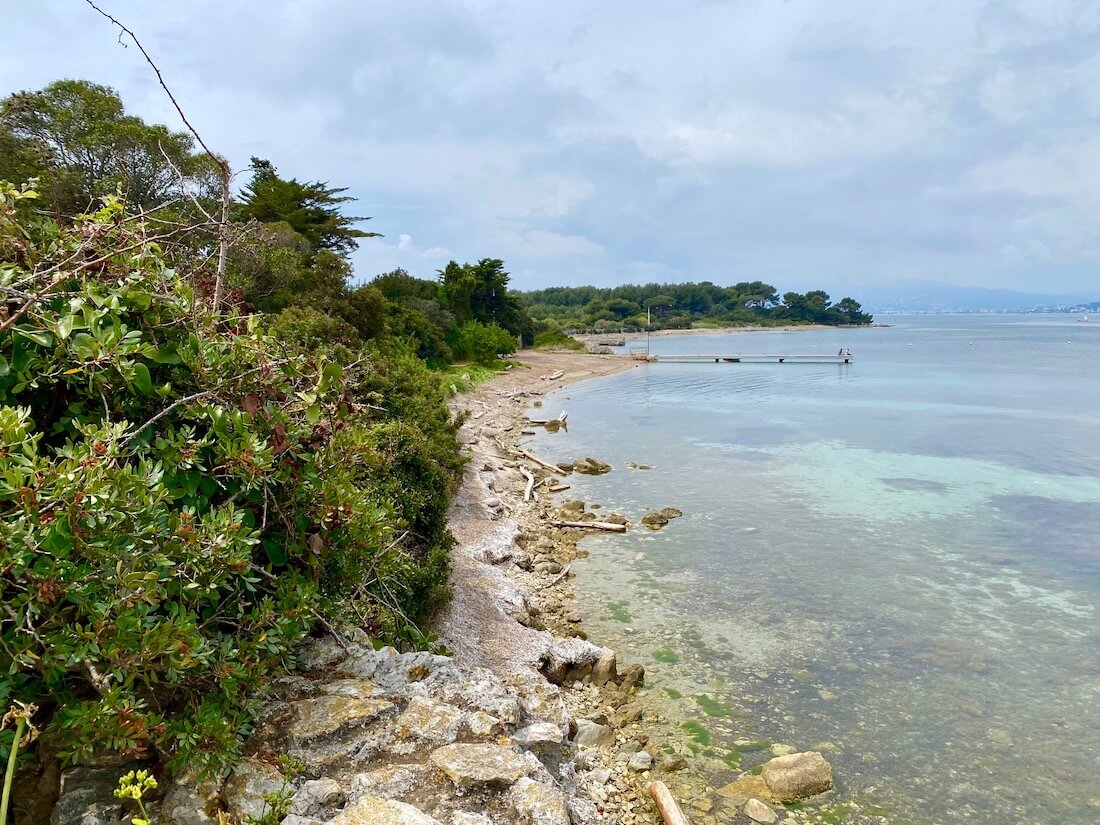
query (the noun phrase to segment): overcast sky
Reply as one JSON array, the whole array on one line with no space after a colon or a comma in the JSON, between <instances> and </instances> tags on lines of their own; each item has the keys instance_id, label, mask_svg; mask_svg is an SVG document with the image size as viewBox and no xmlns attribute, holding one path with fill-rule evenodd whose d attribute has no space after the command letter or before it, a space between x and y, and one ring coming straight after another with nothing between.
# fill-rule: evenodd
<instances>
[{"instance_id":1,"label":"overcast sky","mask_svg":"<svg viewBox=\"0 0 1100 825\"><path fill-rule=\"evenodd\" d=\"M252 154L271 159L283 175L347 185L383 239L365 241L355 257L357 275L367 277L399 266L426 278L451 258L503 257L520 288L567 284L709 279L721 284L761 278L784 289L823 286L839 294L859 284L923 279L1051 292L1097 292L1100 281L1100 2L1090 0L650 0L526 2L235 0L102 0L102 5L138 31L204 138L241 170ZM0 27L0 93L42 86L59 77L87 78L116 87L130 112L178 127L178 121L135 48L122 48L112 27L79 0L5 0Z\"/></svg>"}]
</instances>

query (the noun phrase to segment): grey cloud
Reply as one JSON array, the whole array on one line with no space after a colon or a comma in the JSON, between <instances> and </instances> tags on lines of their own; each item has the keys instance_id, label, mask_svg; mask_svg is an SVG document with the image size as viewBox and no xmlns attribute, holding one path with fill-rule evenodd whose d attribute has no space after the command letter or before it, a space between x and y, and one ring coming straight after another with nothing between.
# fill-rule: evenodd
<instances>
[{"instance_id":1,"label":"grey cloud","mask_svg":"<svg viewBox=\"0 0 1100 825\"><path fill-rule=\"evenodd\" d=\"M698 2L690 6L677 0L539 5L471 0L382 2L149 3L104 0L144 37L202 131L242 169L252 153L267 156L289 175L330 180L361 198L385 239L367 242L354 258L360 279L397 266L430 276L445 253L461 259L504 255L519 286L624 280L769 278L782 288L920 277L1026 288L1041 272L1047 288L1075 292L1097 287L1093 267L1100 262L1100 145L1094 141L1100 110L1100 6L1090 0L930 0L920 3L883 3L879 0ZM12 33L0 73L7 89L40 86L61 75L86 77L118 87L132 111L171 123L173 114L133 49L119 48L109 27L80 5L16 4L5 20Z\"/></svg>"}]
</instances>

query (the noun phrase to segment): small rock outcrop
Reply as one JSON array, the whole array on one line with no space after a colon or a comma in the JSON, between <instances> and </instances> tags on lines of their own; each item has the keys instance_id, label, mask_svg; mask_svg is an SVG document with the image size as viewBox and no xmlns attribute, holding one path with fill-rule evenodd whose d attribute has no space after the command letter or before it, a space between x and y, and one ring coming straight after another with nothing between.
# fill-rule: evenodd
<instances>
[{"instance_id":1,"label":"small rock outcrop","mask_svg":"<svg viewBox=\"0 0 1100 825\"><path fill-rule=\"evenodd\" d=\"M820 752L810 751L776 757L765 763L760 776L775 800L786 802L802 800L830 790L833 786L831 765L826 761Z\"/></svg>"},{"instance_id":2,"label":"small rock outcrop","mask_svg":"<svg viewBox=\"0 0 1100 825\"><path fill-rule=\"evenodd\" d=\"M476 785L496 783L509 785L527 774L530 769L528 762L518 752L500 745L489 743L454 744L438 748L431 753L431 763L445 774L454 784L457 789L463 789Z\"/></svg>"}]
</instances>

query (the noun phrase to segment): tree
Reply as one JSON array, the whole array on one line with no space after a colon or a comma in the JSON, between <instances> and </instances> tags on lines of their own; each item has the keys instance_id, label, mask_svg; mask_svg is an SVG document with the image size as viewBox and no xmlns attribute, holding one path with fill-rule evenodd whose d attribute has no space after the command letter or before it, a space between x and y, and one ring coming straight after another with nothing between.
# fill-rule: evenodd
<instances>
[{"instance_id":1,"label":"tree","mask_svg":"<svg viewBox=\"0 0 1100 825\"><path fill-rule=\"evenodd\" d=\"M855 324L870 324L873 320L873 316L863 312L861 304L857 301L850 297L845 297L835 304L833 308L834 312L838 314L842 323Z\"/></svg>"},{"instance_id":2,"label":"tree","mask_svg":"<svg viewBox=\"0 0 1100 825\"><path fill-rule=\"evenodd\" d=\"M347 254L358 247L358 238L380 237L379 233L367 232L354 228L354 224L371 219L366 217L347 216L341 213L339 206L356 199L340 194L347 191L346 187L332 187L326 182L299 182L296 178L287 180L278 176L276 167L268 160L253 157L251 161L252 179L240 194L243 200L238 214L245 219L254 219L262 223L284 222L305 239L314 251L327 250L341 254Z\"/></svg>"},{"instance_id":3,"label":"tree","mask_svg":"<svg viewBox=\"0 0 1100 825\"><path fill-rule=\"evenodd\" d=\"M194 139L187 133L172 131L162 125L149 125L137 117L126 114L119 94L109 87L81 80L60 80L39 91L22 91L0 101L0 165L1 177L33 171L41 176L40 188L57 214L70 215L87 210L100 198L119 190L128 205L149 208L179 197L181 184L200 198L216 197L218 174L214 161L203 153L194 152Z\"/></svg>"}]
</instances>

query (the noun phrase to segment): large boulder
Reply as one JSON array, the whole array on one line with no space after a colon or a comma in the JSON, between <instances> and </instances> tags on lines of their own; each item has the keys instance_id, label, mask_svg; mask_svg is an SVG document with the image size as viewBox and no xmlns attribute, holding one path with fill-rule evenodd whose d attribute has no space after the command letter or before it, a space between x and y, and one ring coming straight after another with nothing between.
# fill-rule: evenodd
<instances>
[{"instance_id":1,"label":"large boulder","mask_svg":"<svg viewBox=\"0 0 1100 825\"><path fill-rule=\"evenodd\" d=\"M831 765L826 761L820 752L812 751L776 757L764 764L761 776L775 800L787 802L802 800L830 790L833 786Z\"/></svg>"},{"instance_id":2,"label":"large boulder","mask_svg":"<svg viewBox=\"0 0 1100 825\"><path fill-rule=\"evenodd\" d=\"M473 744L453 744L438 748L431 753L430 762L446 775L459 790L482 784L511 784L528 773L528 763L524 757L507 747L488 743Z\"/></svg>"}]
</instances>

